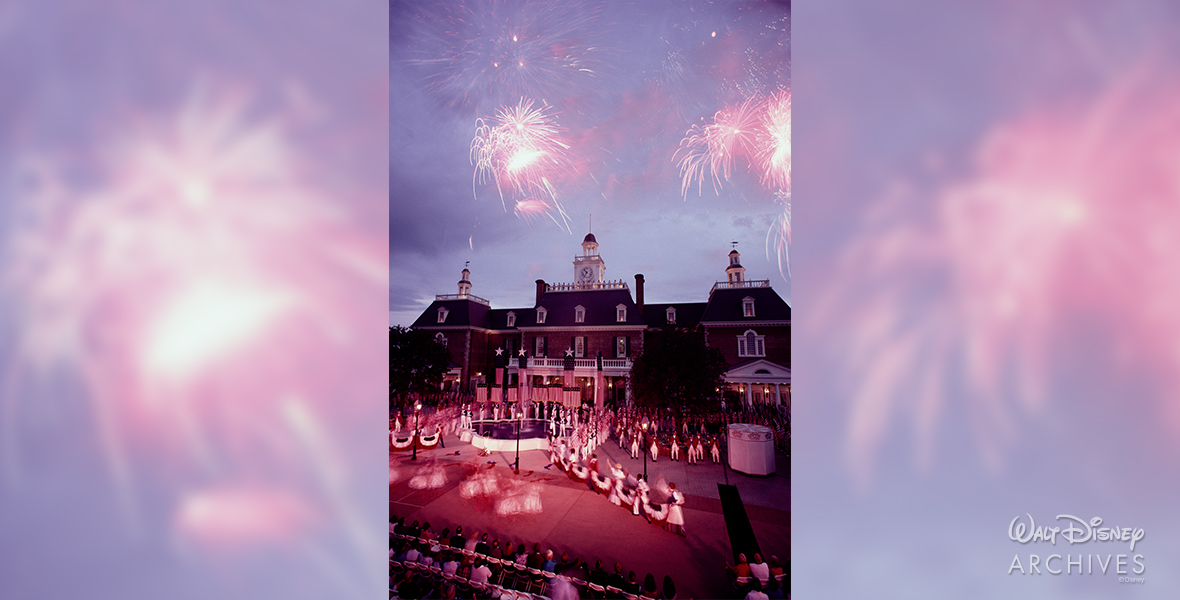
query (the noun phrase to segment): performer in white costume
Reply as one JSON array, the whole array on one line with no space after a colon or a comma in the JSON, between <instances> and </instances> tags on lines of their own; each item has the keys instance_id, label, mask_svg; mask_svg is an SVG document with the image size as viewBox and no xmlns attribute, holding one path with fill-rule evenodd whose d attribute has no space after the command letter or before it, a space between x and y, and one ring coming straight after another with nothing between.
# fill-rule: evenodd
<instances>
[{"instance_id":1,"label":"performer in white costume","mask_svg":"<svg viewBox=\"0 0 1180 600\"><path fill-rule=\"evenodd\" d=\"M681 507L685 501L685 497L676 487L676 483L669 483L669 487L671 491L671 498L669 498L669 515L667 521L670 528L675 527L674 533L679 533L682 537L686 537L683 512Z\"/></svg>"},{"instance_id":2,"label":"performer in white costume","mask_svg":"<svg viewBox=\"0 0 1180 600\"><path fill-rule=\"evenodd\" d=\"M652 457L652 461L656 463L658 456L658 448L655 437L653 436L652 444L651 445L650 450Z\"/></svg>"}]
</instances>

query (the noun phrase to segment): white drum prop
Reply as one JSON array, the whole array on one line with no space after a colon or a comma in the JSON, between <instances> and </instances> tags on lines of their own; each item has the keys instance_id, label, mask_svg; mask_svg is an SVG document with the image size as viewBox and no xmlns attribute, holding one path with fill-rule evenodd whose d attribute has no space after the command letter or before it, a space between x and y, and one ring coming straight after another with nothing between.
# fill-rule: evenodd
<instances>
[{"instance_id":1,"label":"white drum prop","mask_svg":"<svg viewBox=\"0 0 1180 600\"><path fill-rule=\"evenodd\" d=\"M733 470L754 475L769 475L776 471L772 430L766 426L751 424L736 423L728 425L729 465Z\"/></svg>"}]
</instances>

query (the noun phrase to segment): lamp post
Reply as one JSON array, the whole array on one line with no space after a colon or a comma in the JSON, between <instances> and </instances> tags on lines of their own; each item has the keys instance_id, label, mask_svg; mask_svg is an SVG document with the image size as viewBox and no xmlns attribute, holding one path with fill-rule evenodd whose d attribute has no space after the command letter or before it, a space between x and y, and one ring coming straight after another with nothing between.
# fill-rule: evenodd
<instances>
[{"instance_id":1,"label":"lamp post","mask_svg":"<svg viewBox=\"0 0 1180 600\"><path fill-rule=\"evenodd\" d=\"M729 485L728 478L728 473L726 463L729 457L728 450L728 414L723 409L724 427L722 434L725 436L726 444L726 449L725 458L722 462L723 469L723 473L725 477L726 485Z\"/></svg>"},{"instance_id":2,"label":"lamp post","mask_svg":"<svg viewBox=\"0 0 1180 600\"><path fill-rule=\"evenodd\" d=\"M517 428L516 453L514 470L514 474L519 475L519 455L520 433L522 423L519 417L523 416L523 413L518 411Z\"/></svg>"},{"instance_id":3,"label":"lamp post","mask_svg":"<svg viewBox=\"0 0 1180 600\"><path fill-rule=\"evenodd\" d=\"M648 451L646 443L646 435L648 427L648 422L645 420L642 424L642 444L641 453L644 459L644 480L648 482L647 463L646 455Z\"/></svg>"},{"instance_id":4,"label":"lamp post","mask_svg":"<svg viewBox=\"0 0 1180 600\"><path fill-rule=\"evenodd\" d=\"M412 432L413 438L413 445L412 460L416 460L416 450L418 435L420 411L422 407L421 401L415 404L415 425L414 432Z\"/></svg>"}]
</instances>

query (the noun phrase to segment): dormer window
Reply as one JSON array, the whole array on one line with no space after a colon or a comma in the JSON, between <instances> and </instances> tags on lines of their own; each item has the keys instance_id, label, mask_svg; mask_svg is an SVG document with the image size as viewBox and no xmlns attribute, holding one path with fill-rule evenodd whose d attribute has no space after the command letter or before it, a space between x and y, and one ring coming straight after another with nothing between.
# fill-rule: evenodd
<instances>
[{"instance_id":1,"label":"dormer window","mask_svg":"<svg viewBox=\"0 0 1180 600\"><path fill-rule=\"evenodd\" d=\"M617 322L625 322L627 319L627 315L626 306L622 304L618 304L616 308L616 318Z\"/></svg>"},{"instance_id":2,"label":"dormer window","mask_svg":"<svg viewBox=\"0 0 1180 600\"><path fill-rule=\"evenodd\" d=\"M666 320L668 324L676 324L676 312L675 308L670 307L666 309Z\"/></svg>"},{"instance_id":3,"label":"dormer window","mask_svg":"<svg viewBox=\"0 0 1180 600\"><path fill-rule=\"evenodd\" d=\"M441 344L444 348L448 346L448 342L447 338L443 333L439 332L434 337L434 341L439 344Z\"/></svg>"},{"instance_id":4,"label":"dormer window","mask_svg":"<svg viewBox=\"0 0 1180 600\"><path fill-rule=\"evenodd\" d=\"M441 307L438 310L437 323L444 323L449 313L448 309Z\"/></svg>"},{"instance_id":5,"label":"dormer window","mask_svg":"<svg viewBox=\"0 0 1180 600\"><path fill-rule=\"evenodd\" d=\"M546 320L547 314L547 310L543 308L538 308L536 314L536 320L537 324L544 324Z\"/></svg>"},{"instance_id":6,"label":"dormer window","mask_svg":"<svg viewBox=\"0 0 1180 600\"><path fill-rule=\"evenodd\" d=\"M507 315L507 327L514 327L516 319L516 314L513 312L509 312Z\"/></svg>"},{"instance_id":7,"label":"dormer window","mask_svg":"<svg viewBox=\"0 0 1180 600\"><path fill-rule=\"evenodd\" d=\"M742 300L743 306L743 313L744 317L755 317L754 300L752 297L746 297Z\"/></svg>"},{"instance_id":8,"label":"dormer window","mask_svg":"<svg viewBox=\"0 0 1180 600\"><path fill-rule=\"evenodd\" d=\"M580 305L575 308L575 323L583 323L585 320L585 308Z\"/></svg>"},{"instance_id":9,"label":"dormer window","mask_svg":"<svg viewBox=\"0 0 1180 600\"><path fill-rule=\"evenodd\" d=\"M764 340L765 336L757 335L755 331L748 330L743 334L737 337L739 357L764 357L765 353Z\"/></svg>"}]
</instances>

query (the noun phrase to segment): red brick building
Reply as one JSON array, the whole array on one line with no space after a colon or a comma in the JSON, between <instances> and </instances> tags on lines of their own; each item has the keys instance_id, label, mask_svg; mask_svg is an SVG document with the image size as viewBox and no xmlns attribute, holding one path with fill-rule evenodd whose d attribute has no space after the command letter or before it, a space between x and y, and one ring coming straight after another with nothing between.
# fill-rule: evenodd
<instances>
[{"instance_id":1,"label":"red brick building","mask_svg":"<svg viewBox=\"0 0 1180 600\"><path fill-rule=\"evenodd\" d=\"M470 271L465 267L455 295L439 295L411 327L435 333L435 339L449 347L453 362L444 387L472 392L478 385L492 383L498 350L508 361L508 387L520 387L521 360L525 360L525 387L535 389L550 385L578 386L584 401L595 399L600 357L603 400L625 402L629 397L628 379L633 359L641 353L646 329L670 326L703 326L707 343L721 351L731 367L725 376L728 391L748 402L790 403L790 308L765 280L746 280L736 250L730 253L725 280L715 283L706 302L645 305L643 275L635 275L635 298L626 281L605 279L605 266L592 233L582 241L582 255L573 257L574 282L550 284L538 279L533 307L492 309L488 301L471 293ZM573 358L572 381L566 381L566 354Z\"/></svg>"}]
</instances>

